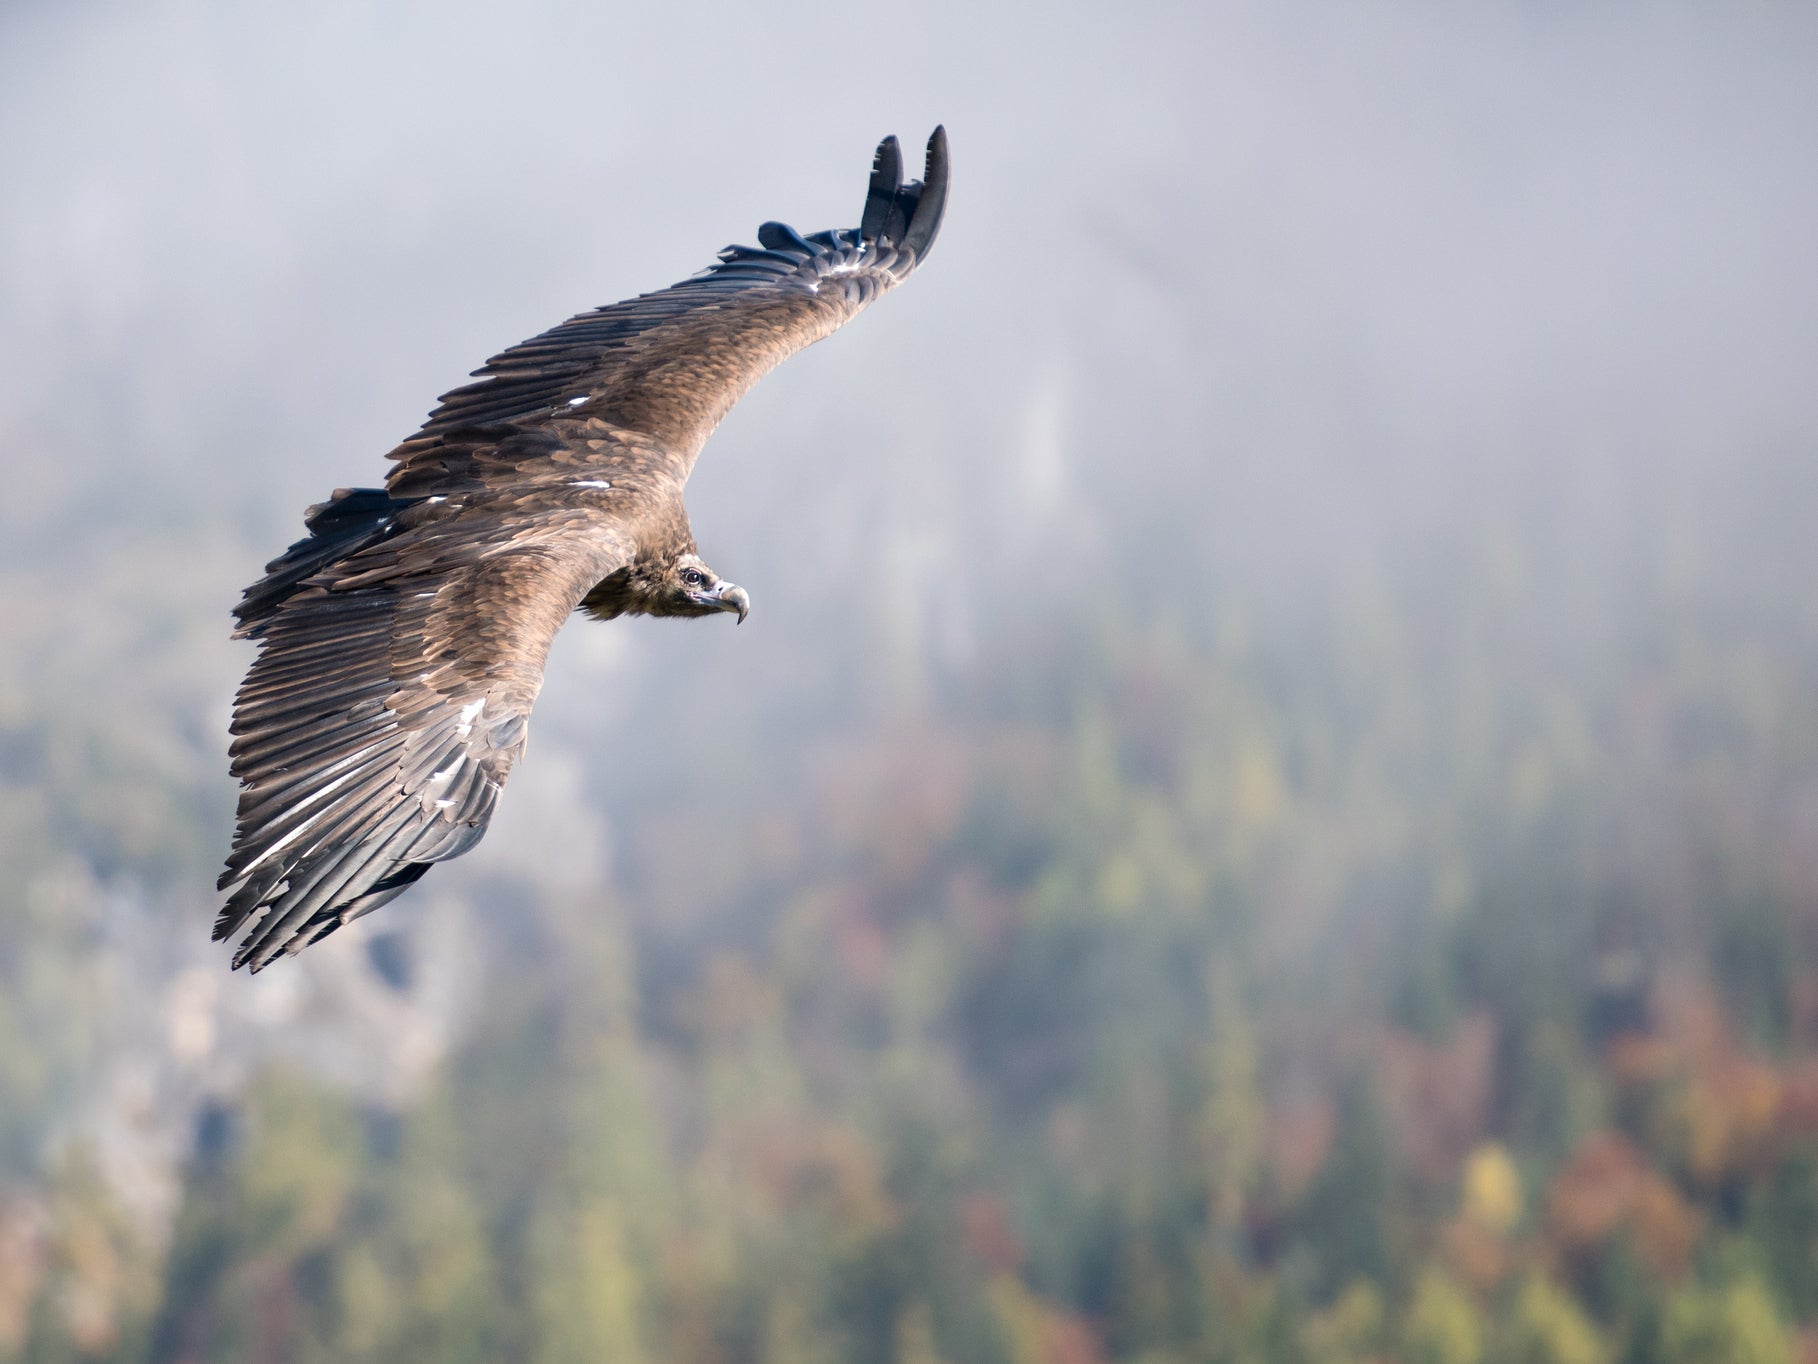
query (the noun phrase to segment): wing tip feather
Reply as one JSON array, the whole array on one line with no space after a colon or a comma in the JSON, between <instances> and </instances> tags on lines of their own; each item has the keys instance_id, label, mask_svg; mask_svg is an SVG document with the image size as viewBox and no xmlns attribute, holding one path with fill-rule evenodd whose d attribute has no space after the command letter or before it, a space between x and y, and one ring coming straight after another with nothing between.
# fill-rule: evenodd
<instances>
[{"instance_id":1,"label":"wing tip feather","mask_svg":"<svg viewBox=\"0 0 1818 1364\"><path fill-rule=\"evenodd\" d=\"M949 177L948 143L944 125L936 125L926 146L923 180L903 183L901 149L894 134L882 139L875 155L860 227L861 241L908 249L918 263L934 242L944 213Z\"/></svg>"},{"instance_id":2,"label":"wing tip feather","mask_svg":"<svg viewBox=\"0 0 1818 1364\"><path fill-rule=\"evenodd\" d=\"M892 134L886 136L879 142L874 157L861 224L861 236L866 240L875 240L889 235L902 184L901 175L902 159L898 139Z\"/></svg>"},{"instance_id":3,"label":"wing tip feather","mask_svg":"<svg viewBox=\"0 0 1818 1364\"><path fill-rule=\"evenodd\" d=\"M923 178L919 194L905 232L902 244L913 252L918 264L931 247L939 231L944 214L949 182L949 162L947 138L943 125L937 125L931 134L926 147Z\"/></svg>"}]
</instances>

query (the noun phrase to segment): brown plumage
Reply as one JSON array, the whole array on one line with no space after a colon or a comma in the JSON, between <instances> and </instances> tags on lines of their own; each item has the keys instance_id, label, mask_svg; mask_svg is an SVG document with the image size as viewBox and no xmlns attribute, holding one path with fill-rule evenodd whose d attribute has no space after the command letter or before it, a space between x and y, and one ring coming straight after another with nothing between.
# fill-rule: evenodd
<instances>
[{"instance_id":1,"label":"brown plumage","mask_svg":"<svg viewBox=\"0 0 1818 1364\"><path fill-rule=\"evenodd\" d=\"M746 616L749 598L699 560L683 503L683 487L706 437L755 380L793 353L831 333L915 270L937 236L948 184L945 134L937 128L928 144L924 182L902 184L896 139L878 146L860 228L802 236L778 222L759 227L760 247L727 247L713 267L671 288L582 314L489 360L473 382L444 396L421 430L397 447L385 489L340 490L305 516L310 535L273 562L236 608L237 636L257 639L261 649L235 699L231 770L241 783L234 845L219 884L229 895L213 929L218 940L251 925L232 962L256 970L393 899L429 869L476 844L523 744L552 638L576 608L602 620L625 614Z\"/></svg>"}]
</instances>

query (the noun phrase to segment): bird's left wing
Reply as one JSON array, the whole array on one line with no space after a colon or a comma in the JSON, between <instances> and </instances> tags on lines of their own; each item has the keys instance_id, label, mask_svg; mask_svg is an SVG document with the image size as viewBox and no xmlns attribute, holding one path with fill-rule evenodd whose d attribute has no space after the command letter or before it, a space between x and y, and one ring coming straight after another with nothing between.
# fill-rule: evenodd
<instances>
[{"instance_id":1,"label":"bird's left wing","mask_svg":"<svg viewBox=\"0 0 1818 1364\"><path fill-rule=\"evenodd\" d=\"M521 461L546 447L509 445L512 434L548 427L570 451L587 449L583 426L592 421L654 439L685 478L709 433L756 380L796 351L830 334L913 271L933 245L944 211L948 181L946 136L938 127L928 143L924 181L903 183L897 139L886 137L877 150L859 227L804 236L776 221L759 227L759 247L727 247L717 264L667 289L584 313L493 357L476 373L480 380L445 394L421 430L392 451L388 490L398 496L456 492L524 475Z\"/></svg>"},{"instance_id":2,"label":"bird's left wing","mask_svg":"<svg viewBox=\"0 0 1818 1364\"><path fill-rule=\"evenodd\" d=\"M311 535L273 563L237 609L240 636L258 639L261 652L235 697L231 772L242 782L234 845L219 887L231 893L213 929L218 941L252 924L232 963L257 969L392 899L440 860L456 857L479 840L524 739L552 637L591 585L627 560L629 545L609 528L580 524L571 513L466 508L453 519L438 502L401 500L363 489L311 510Z\"/></svg>"}]
</instances>

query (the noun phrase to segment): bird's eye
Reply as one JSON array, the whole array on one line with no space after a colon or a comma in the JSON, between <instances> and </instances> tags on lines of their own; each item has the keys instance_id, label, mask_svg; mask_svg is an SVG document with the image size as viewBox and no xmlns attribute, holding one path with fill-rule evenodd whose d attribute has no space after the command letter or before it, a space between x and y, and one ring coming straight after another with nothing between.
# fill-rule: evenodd
<instances>
[{"instance_id":1,"label":"bird's eye","mask_svg":"<svg viewBox=\"0 0 1818 1364\"><path fill-rule=\"evenodd\" d=\"M685 585L691 588L697 588L703 586L706 580L702 572L696 569L690 568L683 571L682 580Z\"/></svg>"}]
</instances>

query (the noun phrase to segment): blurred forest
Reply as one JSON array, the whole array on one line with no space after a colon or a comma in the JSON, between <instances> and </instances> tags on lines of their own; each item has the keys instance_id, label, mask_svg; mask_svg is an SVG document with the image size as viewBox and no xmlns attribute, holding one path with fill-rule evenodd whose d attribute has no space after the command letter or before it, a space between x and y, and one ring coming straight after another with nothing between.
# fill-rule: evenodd
<instances>
[{"instance_id":1,"label":"blurred forest","mask_svg":"<svg viewBox=\"0 0 1818 1364\"><path fill-rule=\"evenodd\" d=\"M948 1364L1786 1364L1818 1360L1818 393L1818 18L1802 7L1496 4L1460 13L1255 6L921 16L715 12L711 43L680 18L551 5L508 23L468 5L448 24L343 2L249 18L226 2L15 7L0 16L0 172L16 192L0 216L0 1361L477 1360ZM768 216L812 229L851 221L877 135L918 143L938 118L951 130L957 174L947 230L914 283L759 386L707 450L689 497L704 554L754 593L751 624L576 623L557 641L529 752L485 844L377 915L251 981L206 941L231 820L226 707L252 651L225 640L231 601L330 486L378 481L382 453L482 356L573 311L682 277ZM893 59L779 89L811 19ZM617 87L546 80L550 52L609 54ZM664 62L686 54L701 97L664 101Z\"/></svg>"}]
</instances>

